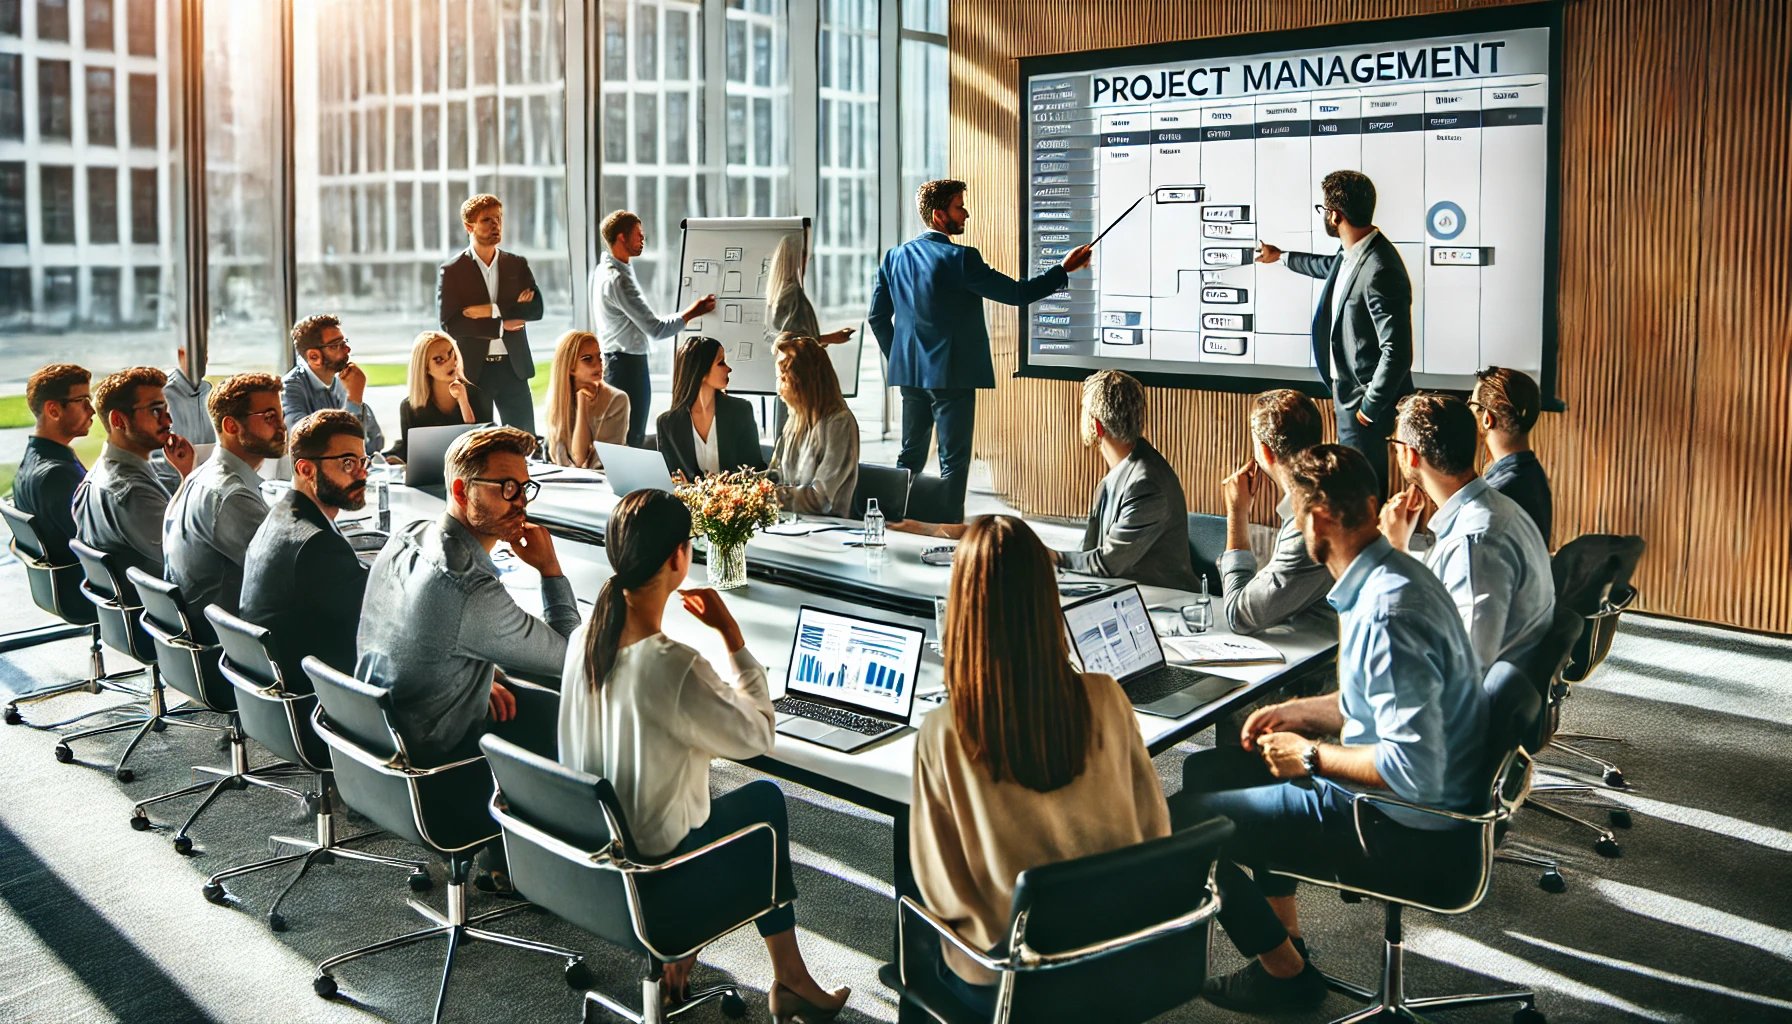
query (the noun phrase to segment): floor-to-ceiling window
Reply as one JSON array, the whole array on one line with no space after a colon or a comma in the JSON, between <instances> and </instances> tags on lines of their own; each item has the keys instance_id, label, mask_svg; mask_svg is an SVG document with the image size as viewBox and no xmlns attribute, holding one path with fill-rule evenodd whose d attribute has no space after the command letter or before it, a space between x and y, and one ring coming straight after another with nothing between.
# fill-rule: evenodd
<instances>
[{"instance_id":1,"label":"floor-to-ceiling window","mask_svg":"<svg viewBox=\"0 0 1792 1024\"><path fill-rule=\"evenodd\" d=\"M900 127L901 147L901 187L905 196L912 197L921 183L948 176L949 84L947 57L947 0L902 0ZM904 221L904 237L921 229L917 219Z\"/></svg>"},{"instance_id":2,"label":"floor-to-ceiling window","mask_svg":"<svg viewBox=\"0 0 1792 1024\"><path fill-rule=\"evenodd\" d=\"M266 58L280 43L274 5L258 3L209 3L204 6L204 89L207 226L207 285L210 322L207 334L207 373L212 375L250 370L285 369L278 344L288 325L279 323L278 273L277 182L281 124L279 62Z\"/></svg>"}]
</instances>

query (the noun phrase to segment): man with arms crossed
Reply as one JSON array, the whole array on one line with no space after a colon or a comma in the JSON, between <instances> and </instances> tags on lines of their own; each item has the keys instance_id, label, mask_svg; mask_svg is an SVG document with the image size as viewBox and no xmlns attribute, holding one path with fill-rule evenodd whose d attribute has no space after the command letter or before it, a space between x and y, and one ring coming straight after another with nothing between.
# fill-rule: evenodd
<instances>
[{"instance_id":1,"label":"man with arms crossed","mask_svg":"<svg viewBox=\"0 0 1792 1024\"><path fill-rule=\"evenodd\" d=\"M1396 548L1419 555L1449 591L1484 668L1500 660L1517 660L1548 632L1554 613L1554 584L1548 552L1537 526L1517 503L1499 493L1473 469L1478 441L1474 415L1461 400L1442 394L1415 394L1401 402L1394 439L1395 457L1409 485L1383 508L1380 518L1382 532ZM1414 531L1427 499L1438 508L1429 521L1430 535Z\"/></svg>"},{"instance_id":2,"label":"man with arms crossed","mask_svg":"<svg viewBox=\"0 0 1792 1024\"><path fill-rule=\"evenodd\" d=\"M286 431L281 414L281 380L267 373L247 373L228 378L208 395L208 408L218 440L210 458L190 475L169 505L164 522L165 579L178 585L195 618L192 626L206 637L212 632L203 610L213 603L234 614L238 609L246 552L269 507L260 492L259 470L265 459L279 459L286 451Z\"/></svg>"},{"instance_id":3,"label":"man with arms crossed","mask_svg":"<svg viewBox=\"0 0 1792 1024\"><path fill-rule=\"evenodd\" d=\"M96 463L76 491L73 508L77 536L84 544L118 557L120 570L136 567L159 578L164 572L163 520L171 496L151 465L148 456L159 450L183 479L193 471L195 454L191 444L171 430L172 418L163 392L166 376L154 367L132 367L104 377L94 389L94 398L108 438Z\"/></svg>"},{"instance_id":4,"label":"man with arms crossed","mask_svg":"<svg viewBox=\"0 0 1792 1024\"><path fill-rule=\"evenodd\" d=\"M1387 485L1386 440L1391 432L1396 401L1414 390L1411 375L1412 349L1411 284L1397 248L1372 223L1377 196L1371 179L1357 171L1341 170L1328 174L1321 184L1324 202L1320 207L1327 235L1341 239L1343 250L1331 255L1287 252L1263 241L1256 261L1270 264L1284 257L1290 270L1327 281L1312 322L1313 353L1320 377L1332 392L1339 442L1365 453L1385 494Z\"/></svg>"},{"instance_id":5,"label":"man with arms crossed","mask_svg":"<svg viewBox=\"0 0 1792 1024\"><path fill-rule=\"evenodd\" d=\"M1259 709L1246 721L1238 747L1229 744L1193 754L1184 763L1184 789L1170 800L1173 827L1182 827L1223 814L1236 823L1235 837L1223 848L1217 875L1223 928L1250 963L1231 975L1209 979L1204 994L1217 1005L1242 1012L1268 1013L1316 1007L1327 995L1326 979L1305 960L1293 880L1269 870L1278 867L1306 875L1326 875L1337 865L1376 861L1392 874L1433 877L1478 851L1479 831L1455 829L1447 819L1406 809L1357 806L1351 788L1383 790L1413 804L1459 812L1472 811L1488 717L1479 664L1441 583L1415 559L1393 549L1377 530L1375 477L1360 451L1324 443L1292 457L1286 470L1296 518L1311 554L1337 581L1328 595L1339 621L1338 693L1298 699Z\"/></svg>"},{"instance_id":6,"label":"man with arms crossed","mask_svg":"<svg viewBox=\"0 0 1792 1024\"><path fill-rule=\"evenodd\" d=\"M1227 518L1227 549L1217 561L1223 584L1225 613L1231 631L1248 636L1287 620L1316 605L1322 604L1333 583L1330 573L1310 556L1294 514L1287 472L1289 459L1322 442L1321 414L1312 399L1290 388L1261 393L1254 401L1249 422L1253 459L1221 482ZM1271 561L1259 571L1250 543L1248 511L1259 489L1274 485L1283 495L1276 509L1280 520Z\"/></svg>"},{"instance_id":7,"label":"man with arms crossed","mask_svg":"<svg viewBox=\"0 0 1792 1024\"><path fill-rule=\"evenodd\" d=\"M427 767L478 754L477 740L489 729L547 756L555 754L558 696L533 687L505 687L498 676L500 669L556 679L563 670L568 637L580 623L574 593L559 564L548 530L526 520L526 506L540 487L529 479L527 459L536 449L534 438L518 428L506 426L471 431L456 439L447 452L448 508L438 519L417 521L396 531L371 568L360 621L356 676L392 690L396 723L413 764ZM520 608L507 592L489 552L503 540L523 562L540 573L544 622Z\"/></svg>"},{"instance_id":8,"label":"man with arms crossed","mask_svg":"<svg viewBox=\"0 0 1792 1024\"><path fill-rule=\"evenodd\" d=\"M535 433L533 398L528 382L536 374L526 332L526 322L542 319L544 307L526 258L497 249L502 240L503 210L498 197L483 193L464 201L460 215L471 242L467 249L439 267L437 297L441 329L455 339L460 351L464 375L491 399L504 424Z\"/></svg>"},{"instance_id":9,"label":"man with arms crossed","mask_svg":"<svg viewBox=\"0 0 1792 1024\"><path fill-rule=\"evenodd\" d=\"M305 416L326 409L345 409L361 421L370 449L377 451L383 447L384 437L373 411L363 401L368 378L363 370L350 361L351 350L337 317L320 313L304 319L294 325L290 335L300 362L283 376L282 409L286 426L289 431Z\"/></svg>"},{"instance_id":10,"label":"man with arms crossed","mask_svg":"<svg viewBox=\"0 0 1792 1024\"><path fill-rule=\"evenodd\" d=\"M648 365L649 342L674 337L686 324L714 310L717 302L713 293L697 299L681 313L662 318L651 309L643 295L630 261L645 251L645 233L639 216L619 209L606 216L599 230L607 249L592 274L591 293L603 358L604 381L626 393L630 400L627 445L642 447L651 408L651 389Z\"/></svg>"},{"instance_id":11,"label":"man with arms crossed","mask_svg":"<svg viewBox=\"0 0 1792 1024\"><path fill-rule=\"evenodd\" d=\"M305 417L291 430L289 448L293 460L292 487L273 504L247 549L241 595L241 617L270 630L275 637L286 684L307 691L311 686L301 667L304 657L315 656L342 672L352 672L367 571L334 523L340 512L364 508L368 465L361 422L346 410L327 410Z\"/></svg>"},{"instance_id":12,"label":"man with arms crossed","mask_svg":"<svg viewBox=\"0 0 1792 1024\"><path fill-rule=\"evenodd\" d=\"M67 541L76 537L72 506L75 494L87 472L72 448L72 442L89 434L95 415L90 395L90 372L75 364L50 364L33 373L27 381L26 402L36 422L13 482L13 500L21 511L32 516L47 557L57 565L69 564L72 558L67 549Z\"/></svg>"},{"instance_id":13,"label":"man with arms crossed","mask_svg":"<svg viewBox=\"0 0 1792 1024\"><path fill-rule=\"evenodd\" d=\"M1069 274L1088 265L1091 249L1087 244L1070 251L1059 266L1020 282L986 265L977 248L955 244L951 237L963 234L970 215L963 201L967 183L949 179L926 182L916 191L917 210L928 230L886 254L879 269L868 319L888 365L888 384L902 389L902 440L898 463L918 476L927 461L929 445L937 426L940 472L946 495L946 521L961 522L972 453L976 389L993 389L995 382L982 299L1025 307L1065 287Z\"/></svg>"}]
</instances>

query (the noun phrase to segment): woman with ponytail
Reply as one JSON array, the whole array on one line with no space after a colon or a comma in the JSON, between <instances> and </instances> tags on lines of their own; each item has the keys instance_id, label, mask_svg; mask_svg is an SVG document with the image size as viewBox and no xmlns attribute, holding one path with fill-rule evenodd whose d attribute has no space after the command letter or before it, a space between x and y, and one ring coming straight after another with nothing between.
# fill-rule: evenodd
<instances>
[{"instance_id":1,"label":"woman with ponytail","mask_svg":"<svg viewBox=\"0 0 1792 1024\"><path fill-rule=\"evenodd\" d=\"M755 921L771 955L775 979L770 996L770 1012L780 1023L798 1019L810 1024L831 1019L844 1006L849 990L827 993L810 975L796 942L787 814L781 789L769 781L756 781L711 801L709 794L709 763L715 756L738 760L767 753L773 744L775 717L764 669L747 650L738 624L713 589L680 590L692 562L690 513L681 500L661 490L638 490L621 499L607 523L605 549L614 572L601 591L590 619L571 637L563 676L559 725L560 762L608 780L618 794L639 858L655 861L692 850L753 824L770 823L777 835L776 908ZM698 652L661 632L664 612L675 593L691 616L720 633L734 665L734 681L724 680ZM686 989L693 959L666 966L666 990L675 1001ZM715 876L710 884L726 887L731 879Z\"/></svg>"}]
</instances>

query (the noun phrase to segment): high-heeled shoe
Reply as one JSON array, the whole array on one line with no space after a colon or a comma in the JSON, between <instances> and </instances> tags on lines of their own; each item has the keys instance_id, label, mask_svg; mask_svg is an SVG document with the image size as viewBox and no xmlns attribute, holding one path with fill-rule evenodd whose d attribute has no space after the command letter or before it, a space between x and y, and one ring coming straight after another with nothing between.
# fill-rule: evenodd
<instances>
[{"instance_id":1,"label":"high-heeled shoe","mask_svg":"<svg viewBox=\"0 0 1792 1024\"><path fill-rule=\"evenodd\" d=\"M775 982L768 996L768 1008L776 1024L790 1024L794 1021L799 1021L803 1024L823 1024L834 1019L844 1008L851 992L850 988L843 987L831 994L839 999L839 1004L831 1008L820 1006L801 996L781 982Z\"/></svg>"}]
</instances>

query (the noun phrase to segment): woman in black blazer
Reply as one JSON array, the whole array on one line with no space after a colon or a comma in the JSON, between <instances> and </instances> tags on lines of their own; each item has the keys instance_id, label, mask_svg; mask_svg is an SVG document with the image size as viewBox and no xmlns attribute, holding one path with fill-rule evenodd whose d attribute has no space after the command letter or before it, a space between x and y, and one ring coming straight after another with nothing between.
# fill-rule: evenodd
<instances>
[{"instance_id":1,"label":"woman in black blazer","mask_svg":"<svg viewBox=\"0 0 1792 1024\"><path fill-rule=\"evenodd\" d=\"M694 480L705 473L735 470L743 466L762 471L766 468L751 402L725 394L731 372L718 339L693 335L682 342L676 355L671 408L656 419L656 442L670 472L681 473L686 480Z\"/></svg>"}]
</instances>

